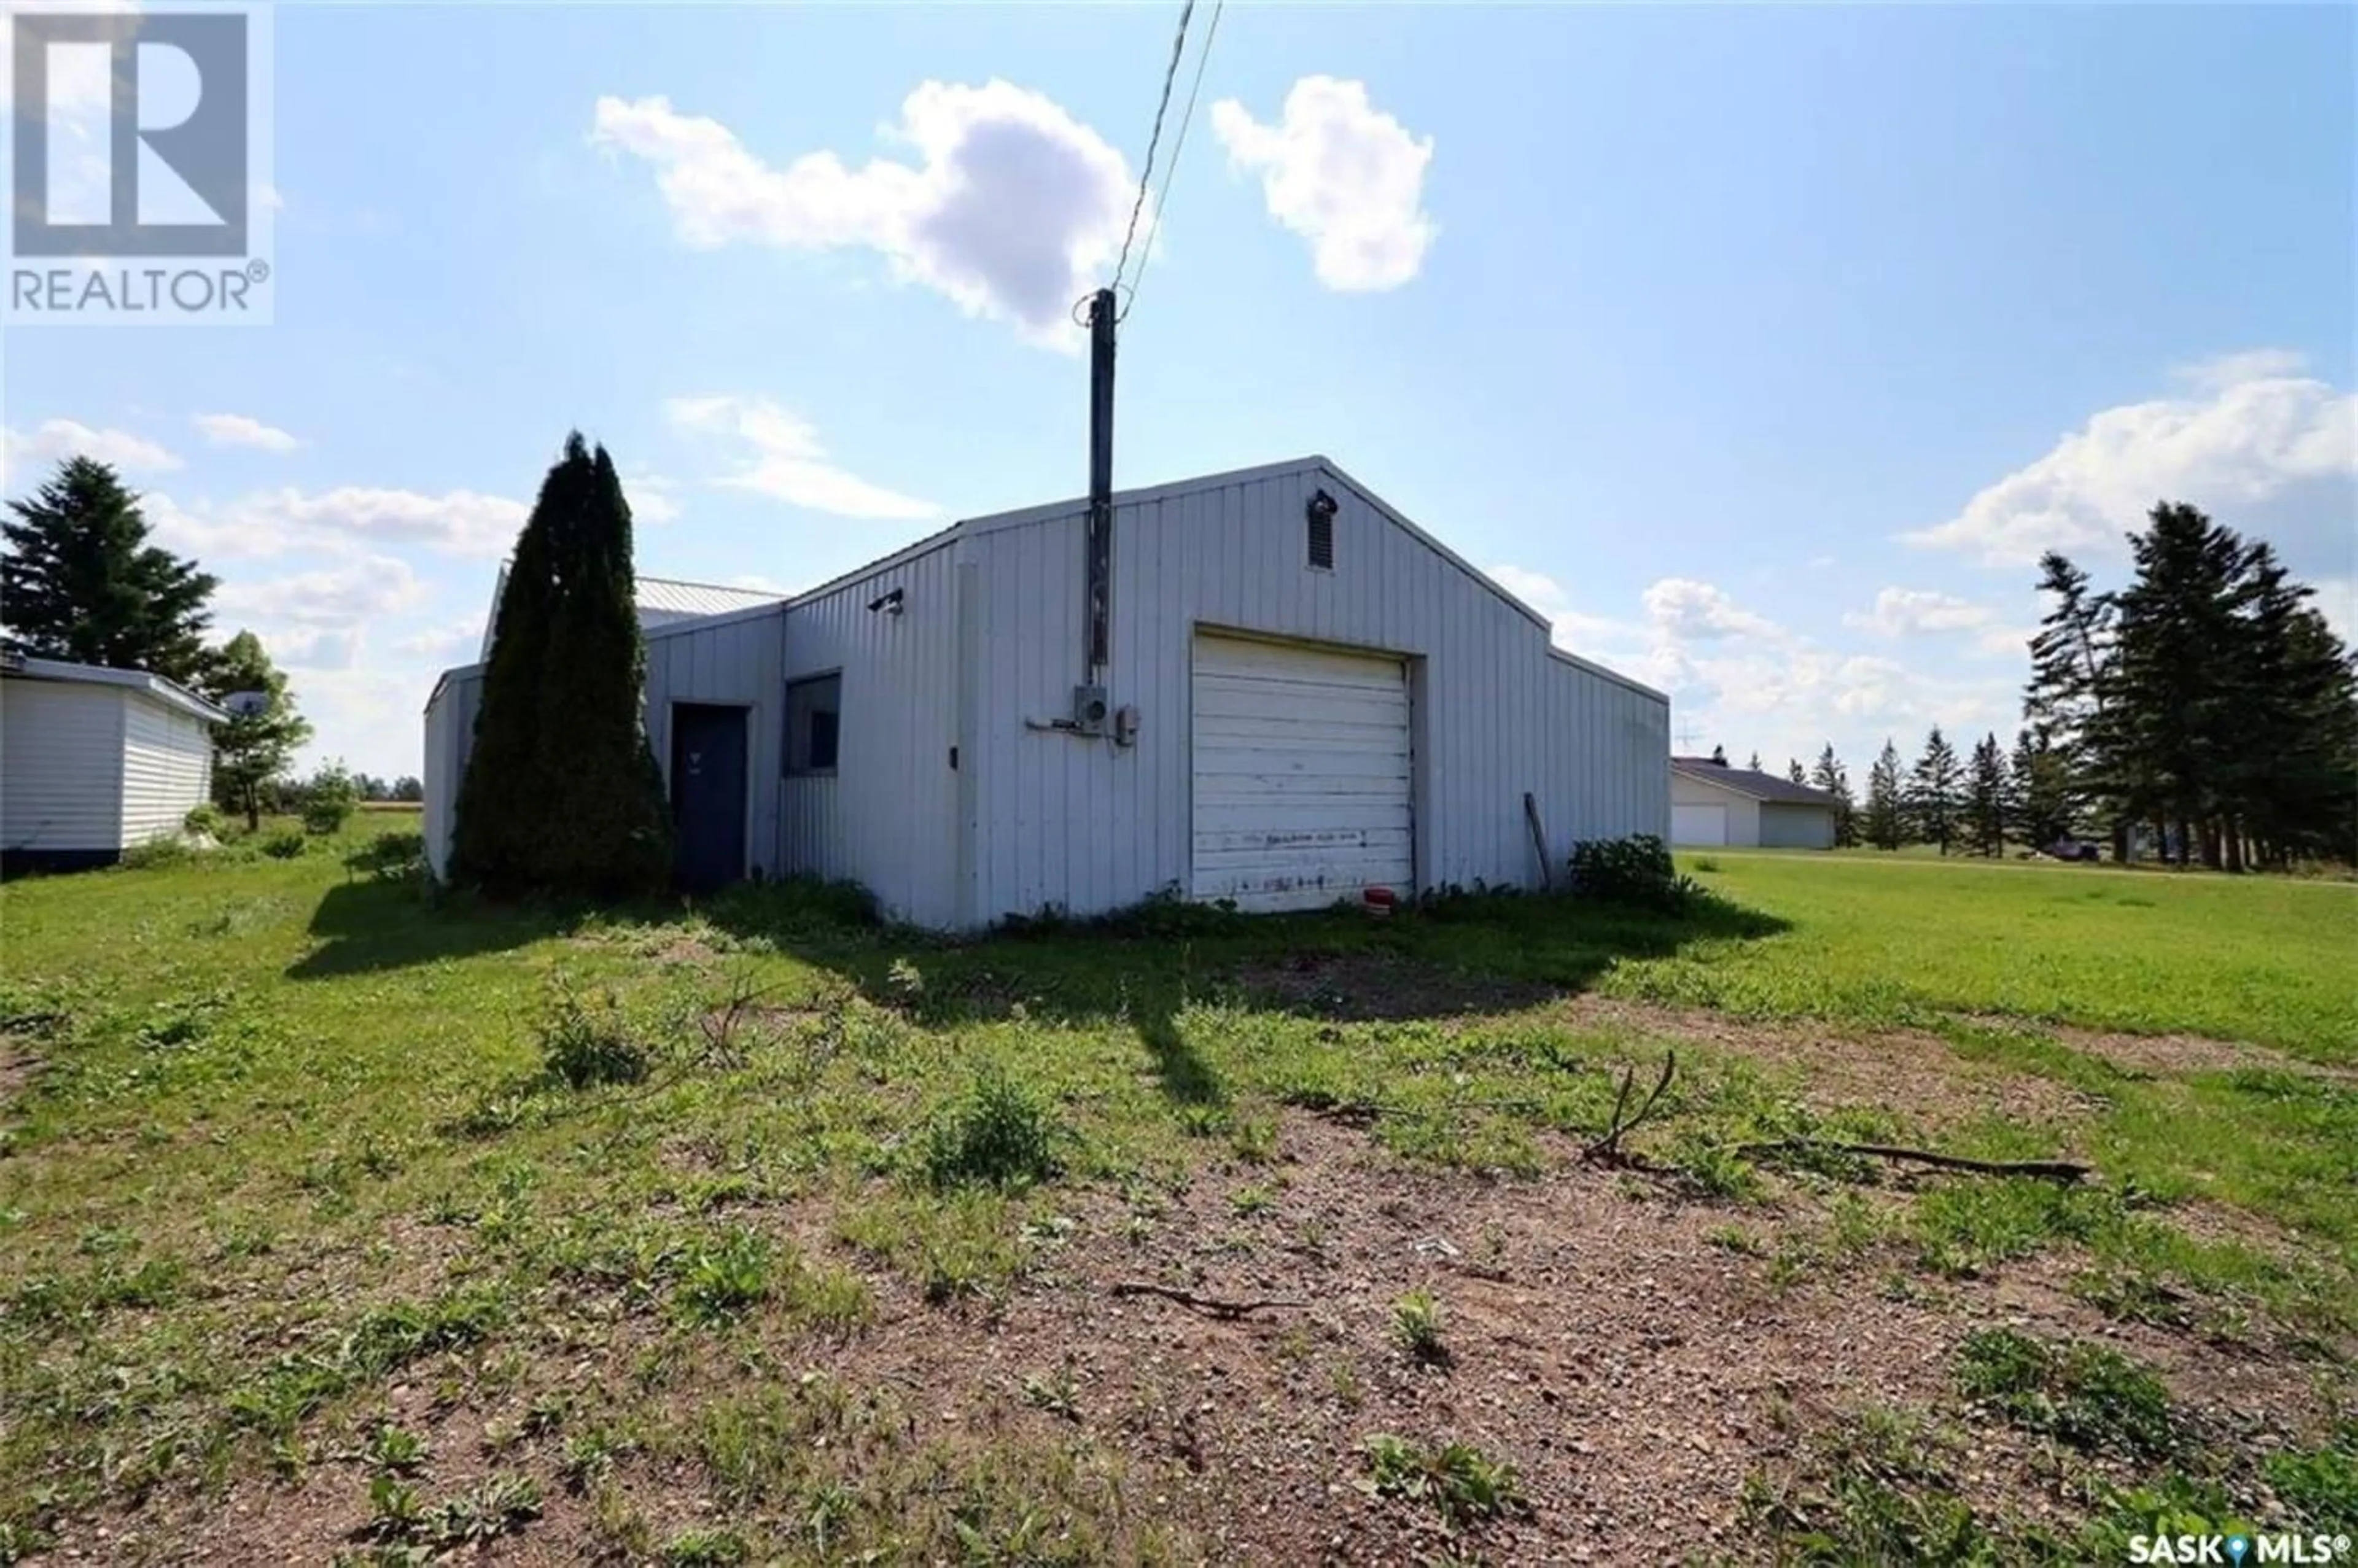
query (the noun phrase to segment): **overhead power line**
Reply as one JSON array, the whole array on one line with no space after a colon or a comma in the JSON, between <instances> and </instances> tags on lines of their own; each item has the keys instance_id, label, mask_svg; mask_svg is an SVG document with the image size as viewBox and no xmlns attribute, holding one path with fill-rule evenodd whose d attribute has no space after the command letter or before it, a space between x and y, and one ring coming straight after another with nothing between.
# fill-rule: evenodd
<instances>
[{"instance_id":1,"label":"overhead power line","mask_svg":"<svg viewBox=\"0 0 2358 1568\"><path fill-rule=\"evenodd\" d=\"M1162 132L1176 74L1183 57L1186 36L1195 0L1185 0L1180 16L1155 114L1141 179L1118 261L1112 287L1119 288L1125 272L1138 224L1150 186Z\"/></svg>"},{"instance_id":2,"label":"overhead power line","mask_svg":"<svg viewBox=\"0 0 2358 1568\"><path fill-rule=\"evenodd\" d=\"M1140 255L1139 277L1142 278L1162 219L1167 208L1170 189L1184 151L1186 135L1191 125L1208 57L1215 40L1226 0L1216 0L1197 58L1191 82L1190 93L1176 130L1173 155L1166 167L1163 184L1154 198L1154 210ZM1130 297L1121 305L1120 315L1125 318L1135 302L1139 278L1132 278Z\"/></svg>"}]
</instances>

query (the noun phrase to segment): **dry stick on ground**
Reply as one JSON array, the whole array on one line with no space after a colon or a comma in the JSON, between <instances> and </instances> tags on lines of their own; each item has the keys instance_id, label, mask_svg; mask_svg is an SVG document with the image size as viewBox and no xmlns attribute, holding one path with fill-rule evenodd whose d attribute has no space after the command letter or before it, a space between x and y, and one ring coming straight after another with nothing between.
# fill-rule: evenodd
<instances>
[{"instance_id":1,"label":"dry stick on ground","mask_svg":"<svg viewBox=\"0 0 2358 1568\"><path fill-rule=\"evenodd\" d=\"M2072 1184L2094 1173L2093 1167L2073 1162L2040 1160L2020 1161L1988 1161L1899 1146L1803 1139L1790 1139L1739 1145L1735 1152L1739 1154L1783 1152L1826 1152L1920 1163L1936 1168L1986 1174L2034 1177Z\"/></svg>"},{"instance_id":2,"label":"dry stick on ground","mask_svg":"<svg viewBox=\"0 0 2358 1568\"><path fill-rule=\"evenodd\" d=\"M1238 1318L1260 1309L1273 1307L1297 1307L1307 1304L1296 1298L1273 1297L1230 1301L1199 1295L1194 1292L1149 1281L1128 1281L1116 1282L1110 1287L1112 1293L1119 1296L1154 1295L1220 1318Z\"/></svg>"},{"instance_id":3,"label":"dry stick on ground","mask_svg":"<svg viewBox=\"0 0 2358 1568\"><path fill-rule=\"evenodd\" d=\"M1625 1068L1606 1133L1583 1150L1581 1159L1609 1163L1624 1162L1627 1158L1618 1147L1622 1137L1648 1120L1671 1081L1675 1069L1675 1051L1666 1053L1659 1079L1634 1116L1625 1116L1634 1083L1635 1065Z\"/></svg>"}]
</instances>

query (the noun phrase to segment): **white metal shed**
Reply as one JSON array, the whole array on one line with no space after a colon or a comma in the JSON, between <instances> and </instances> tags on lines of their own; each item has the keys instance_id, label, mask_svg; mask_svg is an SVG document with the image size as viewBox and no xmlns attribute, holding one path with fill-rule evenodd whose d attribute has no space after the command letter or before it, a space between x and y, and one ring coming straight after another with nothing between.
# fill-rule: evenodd
<instances>
[{"instance_id":1,"label":"white metal shed","mask_svg":"<svg viewBox=\"0 0 2358 1568\"><path fill-rule=\"evenodd\" d=\"M211 728L229 717L211 702L153 674L32 657L0 662L0 861L8 870L71 870L111 864L127 849L178 834L189 811L210 800L212 758Z\"/></svg>"},{"instance_id":2,"label":"white metal shed","mask_svg":"<svg viewBox=\"0 0 2358 1568\"><path fill-rule=\"evenodd\" d=\"M1401 897L1447 885L1536 885L1541 874L1524 804L1528 794L1559 860L1575 839L1670 831L1666 698L1660 692L1552 646L1550 622L1321 457L1114 495L1105 663L1095 683L1085 662L1085 503L1077 500L964 522L790 601L649 629L648 722L683 827L715 818L745 822L738 874L807 873L863 882L894 917L941 929L972 929L1016 913L1099 914L1164 892L1259 910L1318 906L1383 886ZM427 710L429 844L449 830L433 800L453 796L472 716L460 723L467 672L451 672ZM696 802L683 800L681 765L697 758Z\"/></svg>"}]
</instances>

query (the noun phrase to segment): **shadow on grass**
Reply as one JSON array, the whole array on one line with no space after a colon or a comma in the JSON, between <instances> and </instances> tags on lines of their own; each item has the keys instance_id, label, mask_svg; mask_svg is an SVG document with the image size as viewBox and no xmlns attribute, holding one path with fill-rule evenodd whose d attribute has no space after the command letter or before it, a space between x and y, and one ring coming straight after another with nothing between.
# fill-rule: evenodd
<instances>
[{"instance_id":1,"label":"shadow on grass","mask_svg":"<svg viewBox=\"0 0 2358 1568\"><path fill-rule=\"evenodd\" d=\"M575 927L585 911L547 904L502 905L460 895L430 897L414 881L362 878L330 887L314 910L308 930L323 944L287 968L288 979L311 979L387 970L514 949Z\"/></svg>"},{"instance_id":2,"label":"shadow on grass","mask_svg":"<svg viewBox=\"0 0 2358 1568\"><path fill-rule=\"evenodd\" d=\"M1670 957L1695 942L1756 940L1787 929L1787 922L1714 899L1681 916L1660 915L1545 894L1470 894L1379 917L1354 910L1249 917L1163 899L1094 921L1027 920L968 942L847 921L858 913L849 891L791 882L732 890L700 909L717 925L742 938L757 938L847 978L870 1000L934 1028L1021 1016L1067 1028L1128 1024L1167 1099L1184 1106L1219 1105L1227 1096L1217 1072L1189 1043L1179 1016L1191 1004L1217 1004L1334 1021L1406 1022L1520 1011L1585 990L1617 962ZM918 964L924 984L913 991L894 969L904 959Z\"/></svg>"},{"instance_id":3,"label":"shadow on grass","mask_svg":"<svg viewBox=\"0 0 2358 1568\"><path fill-rule=\"evenodd\" d=\"M735 888L691 905L661 901L603 913L654 924L697 914L738 941L791 956L839 976L871 1001L933 1029L1022 1016L1063 1028L1129 1027L1163 1095L1176 1105L1217 1106L1228 1097L1217 1070L1192 1046L1179 1019L1189 1005L1218 1005L1331 1021L1404 1022L1520 1011L1587 989L1617 962L1667 957L1695 943L1753 940L1787 929L1783 921L1713 899L1674 917L1546 894L1466 894L1379 917L1354 910L1255 917L1163 899L1098 920L1025 920L982 937L958 940L882 924L858 888L792 880ZM309 925L321 945L287 971L296 979L373 972L514 949L576 929L593 913L590 905L494 903L460 896L427 899L412 881L358 880L327 890ZM918 966L923 984L909 985L907 964Z\"/></svg>"}]
</instances>

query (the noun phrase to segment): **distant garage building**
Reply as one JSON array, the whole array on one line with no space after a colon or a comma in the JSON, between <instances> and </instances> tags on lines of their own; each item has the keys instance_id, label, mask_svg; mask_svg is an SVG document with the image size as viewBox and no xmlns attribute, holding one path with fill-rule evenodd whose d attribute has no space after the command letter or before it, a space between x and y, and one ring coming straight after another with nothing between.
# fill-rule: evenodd
<instances>
[{"instance_id":1,"label":"distant garage building","mask_svg":"<svg viewBox=\"0 0 2358 1568\"><path fill-rule=\"evenodd\" d=\"M1671 758L1671 844L1680 847L1732 847L1832 849L1835 841L1836 799L1831 794L1791 783L1789 778L1730 765L1709 757Z\"/></svg>"},{"instance_id":2,"label":"distant garage building","mask_svg":"<svg viewBox=\"0 0 2358 1568\"><path fill-rule=\"evenodd\" d=\"M807 874L860 881L895 919L955 931L1048 908L1087 915L1164 894L1261 910L1316 907L1382 889L1400 898L1452 885L1539 885L1534 816L1558 860L1576 839L1668 832L1667 701L1661 693L1552 645L1550 622L1321 457L1114 494L1102 571L1089 568L1087 505L1078 500L962 522L871 566L784 601L666 620L673 598L645 604L647 728L673 801L684 882L696 887L753 875ZM428 856L442 868L481 689L481 665L444 674L426 716Z\"/></svg>"},{"instance_id":3,"label":"distant garage building","mask_svg":"<svg viewBox=\"0 0 2358 1568\"><path fill-rule=\"evenodd\" d=\"M0 871L77 870L113 864L125 849L179 834L190 810L210 801L213 728L229 715L194 693L152 674L8 654L0 654Z\"/></svg>"}]
</instances>

